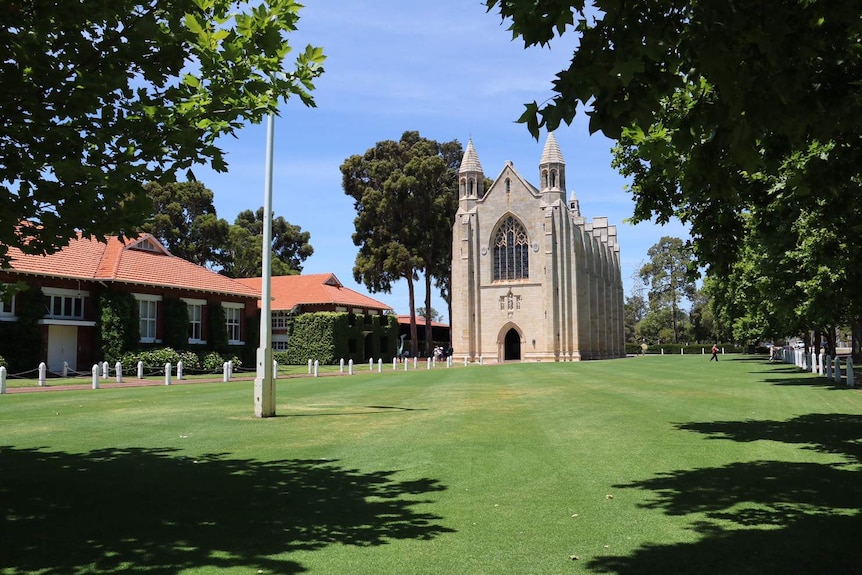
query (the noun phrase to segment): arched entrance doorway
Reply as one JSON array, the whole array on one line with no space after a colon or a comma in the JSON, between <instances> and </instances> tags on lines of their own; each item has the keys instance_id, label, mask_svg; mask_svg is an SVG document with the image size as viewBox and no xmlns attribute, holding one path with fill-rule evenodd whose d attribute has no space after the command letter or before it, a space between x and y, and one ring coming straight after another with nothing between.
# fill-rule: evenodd
<instances>
[{"instance_id":1,"label":"arched entrance doorway","mask_svg":"<svg viewBox=\"0 0 862 575\"><path fill-rule=\"evenodd\" d=\"M512 328L505 334L504 345L504 360L521 360L521 339L519 334L516 329Z\"/></svg>"}]
</instances>

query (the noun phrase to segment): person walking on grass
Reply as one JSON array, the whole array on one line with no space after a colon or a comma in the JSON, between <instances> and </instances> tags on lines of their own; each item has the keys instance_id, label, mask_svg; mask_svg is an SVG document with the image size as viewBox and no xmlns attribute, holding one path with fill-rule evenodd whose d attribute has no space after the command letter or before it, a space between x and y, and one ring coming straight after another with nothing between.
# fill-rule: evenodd
<instances>
[{"instance_id":1,"label":"person walking on grass","mask_svg":"<svg viewBox=\"0 0 862 575\"><path fill-rule=\"evenodd\" d=\"M718 361L718 353L719 349L715 343L711 349L712 355L709 361L713 360Z\"/></svg>"}]
</instances>

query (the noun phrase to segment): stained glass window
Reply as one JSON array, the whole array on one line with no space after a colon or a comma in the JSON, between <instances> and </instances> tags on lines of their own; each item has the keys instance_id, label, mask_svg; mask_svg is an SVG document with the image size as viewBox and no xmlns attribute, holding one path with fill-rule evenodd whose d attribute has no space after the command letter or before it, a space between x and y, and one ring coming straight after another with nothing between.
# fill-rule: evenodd
<instances>
[{"instance_id":1,"label":"stained glass window","mask_svg":"<svg viewBox=\"0 0 862 575\"><path fill-rule=\"evenodd\" d=\"M529 279L529 244L526 231L521 223L512 216L508 216L501 224L495 236L493 248L493 281L505 281L525 279Z\"/></svg>"}]
</instances>

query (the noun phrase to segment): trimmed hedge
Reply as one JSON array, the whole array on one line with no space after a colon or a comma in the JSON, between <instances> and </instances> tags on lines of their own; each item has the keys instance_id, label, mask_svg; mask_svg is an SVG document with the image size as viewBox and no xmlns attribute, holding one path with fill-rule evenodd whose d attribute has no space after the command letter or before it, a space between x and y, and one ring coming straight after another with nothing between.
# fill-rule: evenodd
<instances>
[{"instance_id":1,"label":"trimmed hedge","mask_svg":"<svg viewBox=\"0 0 862 575\"><path fill-rule=\"evenodd\" d=\"M274 356L279 363L295 365L304 365L311 359L325 365L337 364L342 359L356 363L365 362L369 358L382 359L389 362L395 354L398 331L397 317L393 315L382 316L376 315L358 315L342 312L320 312L298 315L293 321L287 351Z\"/></svg>"}]
</instances>

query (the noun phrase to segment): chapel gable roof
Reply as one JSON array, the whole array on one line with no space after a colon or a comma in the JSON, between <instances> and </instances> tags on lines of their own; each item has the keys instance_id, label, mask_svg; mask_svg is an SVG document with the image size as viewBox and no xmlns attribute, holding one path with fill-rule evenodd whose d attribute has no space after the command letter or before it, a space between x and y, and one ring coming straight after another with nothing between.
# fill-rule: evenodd
<instances>
[{"instance_id":1,"label":"chapel gable roof","mask_svg":"<svg viewBox=\"0 0 862 575\"><path fill-rule=\"evenodd\" d=\"M513 162L507 161L502 169L491 185L486 193L486 197L492 193L496 193L497 188L504 187L504 183L507 176L511 179L516 180L521 183L526 190L534 196L537 197L541 195L541 191L537 188L524 178L523 178L515 168Z\"/></svg>"}]
</instances>

